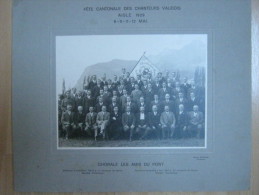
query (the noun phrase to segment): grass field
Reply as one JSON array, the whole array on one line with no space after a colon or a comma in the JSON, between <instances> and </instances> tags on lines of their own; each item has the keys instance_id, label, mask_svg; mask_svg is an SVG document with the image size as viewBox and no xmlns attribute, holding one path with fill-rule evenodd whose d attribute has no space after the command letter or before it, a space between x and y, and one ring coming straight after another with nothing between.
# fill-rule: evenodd
<instances>
[{"instance_id":1,"label":"grass field","mask_svg":"<svg viewBox=\"0 0 259 195\"><path fill-rule=\"evenodd\" d=\"M131 141L125 140L108 140L110 141L98 140L96 141L84 138L77 138L69 139L67 140L63 138L59 138L59 147L203 147L205 142L204 139L190 138L192 139L178 139L158 140L134 140L130 142Z\"/></svg>"}]
</instances>

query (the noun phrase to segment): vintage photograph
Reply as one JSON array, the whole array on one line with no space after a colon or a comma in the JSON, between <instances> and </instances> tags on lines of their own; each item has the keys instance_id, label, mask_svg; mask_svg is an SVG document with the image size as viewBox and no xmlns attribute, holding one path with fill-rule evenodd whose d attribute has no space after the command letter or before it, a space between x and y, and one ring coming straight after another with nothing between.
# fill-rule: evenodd
<instances>
[{"instance_id":1,"label":"vintage photograph","mask_svg":"<svg viewBox=\"0 0 259 195\"><path fill-rule=\"evenodd\" d=\"M153 34L148 35L96 35L74 36L56 36L56 79L58 148L93 148L97 147L120 148L154 147L187 148L202 148L206 147L207 130L206 125L206 98L207 66L207 34Z\"/></svg>"}]
</instances>

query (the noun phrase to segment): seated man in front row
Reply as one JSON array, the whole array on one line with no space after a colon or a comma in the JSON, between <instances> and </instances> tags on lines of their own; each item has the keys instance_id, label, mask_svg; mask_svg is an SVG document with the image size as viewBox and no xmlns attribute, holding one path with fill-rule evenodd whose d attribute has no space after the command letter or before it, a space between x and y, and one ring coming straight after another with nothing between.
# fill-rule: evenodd
<instances>
[{"instance_id":1,"label":"seated man in front row","mask_svg":"<svg viewBox=\"0 0 259 195\"><path fill-rule=\"evenodd\" d=\"M86 115L85 122L85 130L88 135L89 136L91 137L94 133L94 137L96 141L97 133L97 126L96 122L97 114L98 113L94 112L94 107L91 106L89 109L89 113Z\"/></svg>"},{"instance_id":2,"label":"seated man in front row","mask_svg":"<svg viewBox=\"0 0 259 195\"><path fill-rule=\"evenodd\" d=\"M122 124L124 132L124 136L125 136L129 137L129 141L132 141L133 132L134 132L136 120L134 115L135 114L131 113L131 107L129 106L126 107L126 111L122 116Z\"/></svg>"},{"instance_id":3,"label":"seated man in front row","mask_svg":"<svg viewBox=\"0 0 259 195\"><path fill-rule=\"evenodd\" d=\"M201 138L202 136L202 132L204 124L204 118L203 113L199 111L199 109L198 105L194 105L193 107L193 111L189 112L189 123L188 130L190 134L191 137Z\"/></svg>"},{"instance_id":4,"label":"seated man in front row","mask_svg":"<svg viewBox=\"0 0 259 195\"><path fill-rule=\"evenodd\" d=\"M76 134L80 136L83 135L85 123L85 114L83 112L83 106L78 106L78 112L76 112L74 118L74 122Z\"/></svg>"},{"instance_id":5,"label":"seated man in front row","mask_svg":"<svg viewBox=\"0 0 259 195\"><path fill-rule=\"evenodd\" d=\"M150 128L148 126L148 117L146 113L145 112L145 108L144 106L140 106L140 111L141 112L137 113L136 118L136 125L137 123L136 133L140 140L141 138L141 140L147 138L148 133L150 130Z\"/></svg>"},{"instance_id":6,"label":"seated man in front row","mask_svg":"<svg viewBox=\"0 0 259 195\"><path fill-rule=\"evenodd\" d=\"M110 117L110 113L106 111L106 106L102 106L102 111L97 114L97 120L96 118L98 128L100 131L100 135L102 135L103 139L108 138L107 132L107 128L109 123Z\"/></svg>"},{"instance_id":7,"label":"seated man in front row","mask_svg":"<svg viewBox=\"0 0 259 195\"><path fill-rule=\"evenodd\" d=\"M74 112L72 112L72 105L70 104L67 105L67 110L62 114L61 121L62 127L65 132L65 139L66 139L70 138L72 134L75 127L74 120Z\"/></svg>"},{"instance_id":8,"label":"seated man in front row","mask_svg":"<svg viewBox=\"0 0 259 195\"><path fill-rule=\"evenodd\" d=\"M175 122L176 122L174 113L169 110L169 106L165 106L164 108L164 112L162 113L160 117L160 121L162 128L162 138L165 139L170 138L168 137L173 137L175 128Z\"/></svg>"},{"instance_id":9,"label":"seated man in front row","mask_svg":"<svg viewBox=\"0 0 259 195\"><path fill-rule=\"evenodd\" d=\"M119 139L121 135L122 130L121 126L122 128L122 121L121 123L122 119L120 112L119 114L119 110L118 106L115 106L113 109L113 110L110 115L110 121L109 134L109 138L114 139Z\"/></svg>"},{"instance_id":10,"label":"seated man in front row","mask_svg":"<svg viewBox=\"0 0 259 195\"><path fill-rule=\"evenodd\" d=\"M149 122L150 132L151 136L153 134L156 138L161 139L161 130L162 132L161 128L160 119L160 114L158 113L158 109L157 105L153 105L152 108L152 112L149 113L149 118L148 116Z\"/></svg>"}]
</instances>

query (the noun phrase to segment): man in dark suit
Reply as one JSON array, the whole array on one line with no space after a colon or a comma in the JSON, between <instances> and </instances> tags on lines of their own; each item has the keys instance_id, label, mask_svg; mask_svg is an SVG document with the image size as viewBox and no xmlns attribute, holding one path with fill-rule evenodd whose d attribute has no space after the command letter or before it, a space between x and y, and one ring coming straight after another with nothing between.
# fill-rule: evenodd
<instances>
[{"instance_id":1,"label":"man in dark suit","mask_svg":"<svg viewBox=\"0 0 259 195\"><path fill-rule=\"evenodd\" d=\"M86 116L85 121L85 131L87 132L88 136L92 137L94 135L95 140L96 140L97 134L97 126L96 122L97 114L98 113L94 112L94 108L92 107L89 108L89 112Z\"/></svg>"},{"instance_id":2,"label":"man in dark suit","mask_svg":"<svg viewBox=\"0 0 259 195\"><path fill-rule=\"evenodd\" d=\"M182 82L181 87L183 91L185 97L187 97L188 93L188 91L191 86L188 82L188 81L187 77L184 77L183 80L183 84Z\"/></svg>"},{"instance_id":3,"label":"man in dark suit","mask_svg":"<svg viewBox=\"0 0 259 195\"><path fill-rule=\"evenodd\" d=\"M145 100L143 96L141 96L137 104L137 112L140 112L140 108L143 107L144 107L145 111L146 111L147 106L146 105Z\"/></svg>"},{"instance_id":4,"label":"man in dark suit","mask_svg":"<svg viewBox=\"0 0 259 195\"><path fill-rule=\"evenodd\" d=\"M161 135L162 131L160 121L160 112L159 114L157 105L153 105L152 108L152 112L150 112L148 116L149 122L148 124L150 128L150 132L151 136L153 134L156 138L161 139Z\"/></svg>"},{"instance_id":5,"label":"man in dark suit","mask_svg":"<svg viewBox=\"0 0 259 195\"><path fill-rule=\"evenodd\" d=\"M95 100L100 94L100 90L102 89L101 83L101 81L99 78L97 81L97 85L93 87L92 91L92 95Z\"/></svg>"},{"instance_id":6,"label":"man in dark suit","mask_svg":"<svg viewBox=\"0 0 259 195\"><path fill-rule=\"evenodd\" d=\"M75 102L73 98L71 98L71 96L70 91L66 91L65 94L65 96L61 102L61 109L64 113L67 109L67 105L71 105L72 106L71 111L75 111Z\"/></svg>"},{"instance_id":7,"label":"man in dark suit","mask_svg":"<svg viewBox=\"0 0 259 195\"><path fill-rule=\"evenodd\" d=\"M115 98L116 99L116 103L119 104L120 103L120 99L117 94L117 90L113 90L112 92L112 96L110 100L111 103L112 101L112 99Z\"/></svg>"},{"instance_id":8,"label":"man in dark suit","mask_svg":"<svg viewBox=\"0 0 259 195\"><path fill-rule=\"evenodd\" d=\"M84 103L83 92L81 91L79 91L77 97L75 99L75 105L77 109L79 107L77 106L82 106L84 109Z\"/></svg>"},{"instance_id":9,"label":"man in dark suit","mask_svg":"<svg viewBox=\"0 0 259 195\"><path fill-rule=\"evenodd\" d=\"M93 89L97 84L97 79L96 75L93 75L91 80L88 85L88 88L91 92Z\"/></svg>"},{"instance_id":10,"label":"man in dark suit","mask_svg":"<svg viewBox=\"0 0 259 195\"><path fill-rule=\"evenodd\" d=\"M87 113L88 113L90 107L95 105L95 99L93 98L90 90L87 90L87 95L84 100L84 112Z\"/></svg>"},{"instance_id":11,"label":"man in dark suit","mask_svg":"<svg viewBox=\"0 0 259 195\"><path fill-rule=\"evenodd\" d=\"M136 85L137 83L139 87L140 90L142 88L143 84L142 80L141 79L141 75L137 75Z\"/></svg>"},{"instance_id":12,"label":"man in dark suit","mask_svg":"<svg viewBox=\"0 0 259 195\"><path fill-rule=\"evenodd\" d=\"M179 92L178 96L175 103L175 113L178 113L179 111L179 105L182 104L184 105L184 109L187 105L187 101L188 102L186 98L185 98L183 93L181 92Z\"/></svg>"},{"instance_id":13,"label":"man in dark suit","mask_svg":"<svg viewBox=\"0 0 259 195\"><path fill-rule=\"evenodd\" d=\"M140 106L140 112L136 114L136 129L135 133L137 137L142 140L142 139L146 139L149 131L150 131L150 129L148 125L148 117L146 113L145 114L145 110L144 106Z\"/></svg>"},{"instance_id":14,"label":"man in dark suit","mask_svg":"<svg viewBox=\"0 0 259 195\"><path fill-rule=\"evenodd\" d=\"M126 104L127 100L127 95L128 97L127 90L125 89L123 89L123 94L120 98L120 105L122 109L125 104Z\"/></svg>"},{"instance_id":15,"label":"man in dark suit","mask_svg":"<svg viewBox=\"0 0 259 195\"><path fill-rule=\"evenodd\" d=\"M198 105L194 105L193 107L193 111L189 112L189 123L188 130L191 136L191 137L202 138L202 131L204 127L204 117L203 113L199 111L199 109Z\"/></svg>"},{"instance_id":16,"label":"man in dark suit","mask_svg":"<svg viewBox=\"0 0 259 195\"><path fill-rule=\"evenodd\" d=\"M165 106L164 108L164 112L162 113L160 117L160 121L162 128L162 138L165 139L171 137L173 137L175 129L175 124L176 122L174 113L170 111L169 106Z\"/></svg>"},{"instance_id":17,"label":"man in dark suit","mask_svg":"<svg viewBox=\"0 0 259 195\"><path fill-rule=\"evenodd\" d=\"M173 112L175 112L175 106L174 102L170 99L170 95L168 94L165 95L165 100L163 102L163 109L165 106L169 106L169 109Z\"/></svg>"},{"instance_id":18,"label":"man in dark suit","mask_svg":"<svg viewBox=\"0 0 259 195\"><path fill-rule=\"evenodd\" d=\"M108 83L107 88L108 92L110 92L111 95L114 89L113 87L114 87L111 79L108 79L107 81Z\"/></svg>"},{"instance_id":19,"label":"man in dark suit","mask_svg":"<svg viewBox=\"0 0 259 195\"><path fill-rule=\"evenodd\" d=\"M116 90L119 85L120 84L118 79L117 75L114 75L113 82L112 80L112 85L113 91L115 88Z\"/></svg>"},{"instance_id":20,"label":"man in dark suit","mask_svg":"<svg viewBox=\"0 0 259 195\"><path fill-rule=\"evenodd\" d=\"M139 89L141 90L143 94L145 94L148 88L148 83L145 79L143 82L143 86Z\"/></svg>"},{"instance_id":21,"label":"man in dark suit","mask_svg":"<svg viewBox=\"0 0 259 195\"><path fill-rule=\"evenodd\" d=\"M183 104L180 104L178 105L179 109L178 107L178 112L176 114L176 137L179 138L188 138L188 133L187 129L188 123L188 116L184 109L185 108Z\"/></svg>"},{"instance_id":22,"label":"man in dark suit","mask_svg":"<svg viewBox=\"0 0 259 195\"><path fill-rule=\"evenodd\" d=\"M147 106L146 109L147 112L150 112L152 107L151 105L152 99L153 101L154 93L152 88L152 84L150 83L148 83L148 87L144 94L146 105Z\"/></svg>"},{"instance_id":23,"label":"man in dark suit","mask_svg":"<svg viewBox=\"0 0 259 195\"><path fill-rule=\"evenodd\" d=\"M72 112L72 105L70 104L67 105L67 110L64 112L63 113L61 119L62 127L65 132L65 139L71 138L71 136L75 127L74 118L74 112Z\"/></svg>"},{"instance_id":24,"label":"man in dark suit","mask_svg":"<svg viewBox=\"0 0 259 195\"><path fill-rule=\"evenodd\" d=\"M103 99L102 97L99 97L98 102L95 107L95 109L96 113L100 112L102 110L102 106L106 106L106 104L104 104Z\"/></svg>"},{"instance_id":25,"label":"man in dark suit","mask_svg":"<svg viewBox=\"0 0 259 195\"><path fill-rule=\"evenodd\" d=\"M156 105L159 113L161 113L163 110L163 105L161 101L160 102L159 98L157 94L154 94L154 99L155 100L151 101L151 105L150 105L152 109L152 106Z\"/></svg>"},{"instance_id":26,"label":"man in dark suit","mask_svg":"<svg viewBox=\"0 0 259 195\"><path fill-rule=\"evenodd\" d=\"M127 90L130 95L131 93L135 88L135 78L134 77L130 77L130 82L126 87Z\"/></svg>"},{"instance_id":27,"label":"man in dark suit","mask_svg":"<svg viewBox=\"0 0 259 195\"><path fill-rule=\"evenodd\" d=\"M163 88L159 89L158 93L160 101L161 100L165 100L165 96L166 94L170 94L169 90L168 90L165 82L162 83L162 87Z\"/></svg>"},{"instance_id":28,"label":"man in dark suit","mask_svg":"<svg viewBox=\"0 0 259 195\"><path fill-rule=\"evenodd\" d=\"M129 96L127 96L127 99L125 104L123 105L122 112L126 112L127 110L128 105L131 109L130 109L132 113L135 113L137 110L135 103L131 101L131 97Z\"/></svg>"},{"instance_id":29,"label":"man in dark suit","mask_svg":"<svg viewBox=\"0 0 259 195\"><path fill-rule=\"evenodd\" d=\"M111 94L108 90L108 87L106 86L103 87L104 91L103 96L103 100L104 104L109 105L110 103Z\"/></svg>"},{"instance_id":30,"label":"man in dark suit","mask_svg":"<svg viewBox=\"0 0 259 195\"><path fill-rule=\"evenodd\" d=\"M119 139L121 137L122 129L122 116L119 112L119 110L117 106L116 105L113 109L112 113L111 111L110 120L109 133L110 140L111 139Z\"/></svg>"},{"instance_id":31,"label":"man in dark suit","mask_svg":"<svg viewBox=\"0 0 259 195\"><path fill-rule=\"evenodd\" d=\"M187 102L187 111L192 111L193 110L193 106L196 105L200 106L200 101L196 96L194 92L192 92L191 91L190 96Z\"/></svg>"},{"instance_id":32,"label":"man in dark suit","mask_svg":"<svg viewBox=\"0 0 259 195\"><path fill-rule=\"evenodd\" d=\"M123 95L123 85L118 84L117 91L117 96L120 97Z\"/></svg>"},{"instance_id":33,"label":"man in dark suit","mask_svg":"<svg viewBox=\"0 0 259 195\"><path fill-rule=\"evenodd\" d=\"M158 94L160 89L161 89L162 86L159 81L159 77L158 79L156 76L155 81L153 85L153 88L154 94Z\"/></svg>"},{"instance_id":34,"label":"man in dark suit","mask_svg":"<svg viewBox=\"0 0 259 195\"><path fill-rule=\"evenodd\" d=\"M102 111L97 114L96 122L97 122L98 129L100 130L100 134L103 138L104 139L108 139L107 130L108 125L110 120L110 113L106 111L106 106L102 106Z\"/></svg>"},{"instance_id":35,"label":"man in dark suit","mask_svg":"<svg viewBox=\"0 0 259 195\"><path fill-rule=\"evenodd\" d=\"M122 110L120 108L119 102L118 104L117 99L116 97L112 97L112 101L108 108L108 112L112 113L113 112L115 107L116 107L120 110L118 111Z\"/></svg>"},{"instance_id":36,"label":"man in dark suit","mask_svg":"<svg viewBox=\"0 0 259 195\"><path fill-rule=\"evenodd\" d=\"M143 95L141 90L139 90L139 85L137 84L135 84L135 88L131 93L132 100L136 103L138 103L141 96Z\"/></svg>"},{"instance_id":37,"label":"man in dark suit","mask_svg":"<svg viewBox=\"0 0 259 195\"><path fill-rule=\"evenodd\" d=\"M122 116L122 123L124 135L124 137L128 137L131 142L132 140L132 138L136 123L136 119L133 113L131 113L131 107L129 106L126 107L126 111Z\"/></svg>"},{"instance_id":38,"label":"man in dark suit","mask_svg":"<svg viewBox=\"0 0 259 195\"><path fill-rule=\"evenodd\" d=\"M183 93L183 91L181 87L179 82L177 82L179 81L175 82L175 88L173 90L172 94L172 98L175 99L179 96L178 95L180 92Z\"/></svg>"},{"instance_id":39,"label":"man in dark suit","mask_svg":"<svg viewBox=\"0 0 259 195\"><path fill-rule=\"evenodd\" d=\"M78 136L83 135L84 128L85 124L85 115L83 111L83 107L82 106L78 106L78 112L75 113L74 121L75 129L76 132Z\"/></svg>"}]
</instances>

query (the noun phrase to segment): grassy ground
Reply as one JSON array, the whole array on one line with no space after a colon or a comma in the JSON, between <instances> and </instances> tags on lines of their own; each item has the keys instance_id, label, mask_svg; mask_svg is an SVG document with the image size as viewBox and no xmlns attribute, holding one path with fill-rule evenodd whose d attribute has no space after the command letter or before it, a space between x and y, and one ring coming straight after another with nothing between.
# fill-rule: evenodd
<instances>
[{"instance_id":1,"label":"grassy ground","mask_svg":"<svg viewBox=\"0 0 259 195\"><path fill-rule=\"evenodd\" d=\"M110 140L106 141L102 140L98 140L96 141L84 138L75 138L69 139L67 140L63 138L59 138L59 147L203 147L204 145L204 139L190 138L192 139L177 139L157 140L134 140L130 142L131 141L125 140Z\"/></svg>"}]
</instances>

